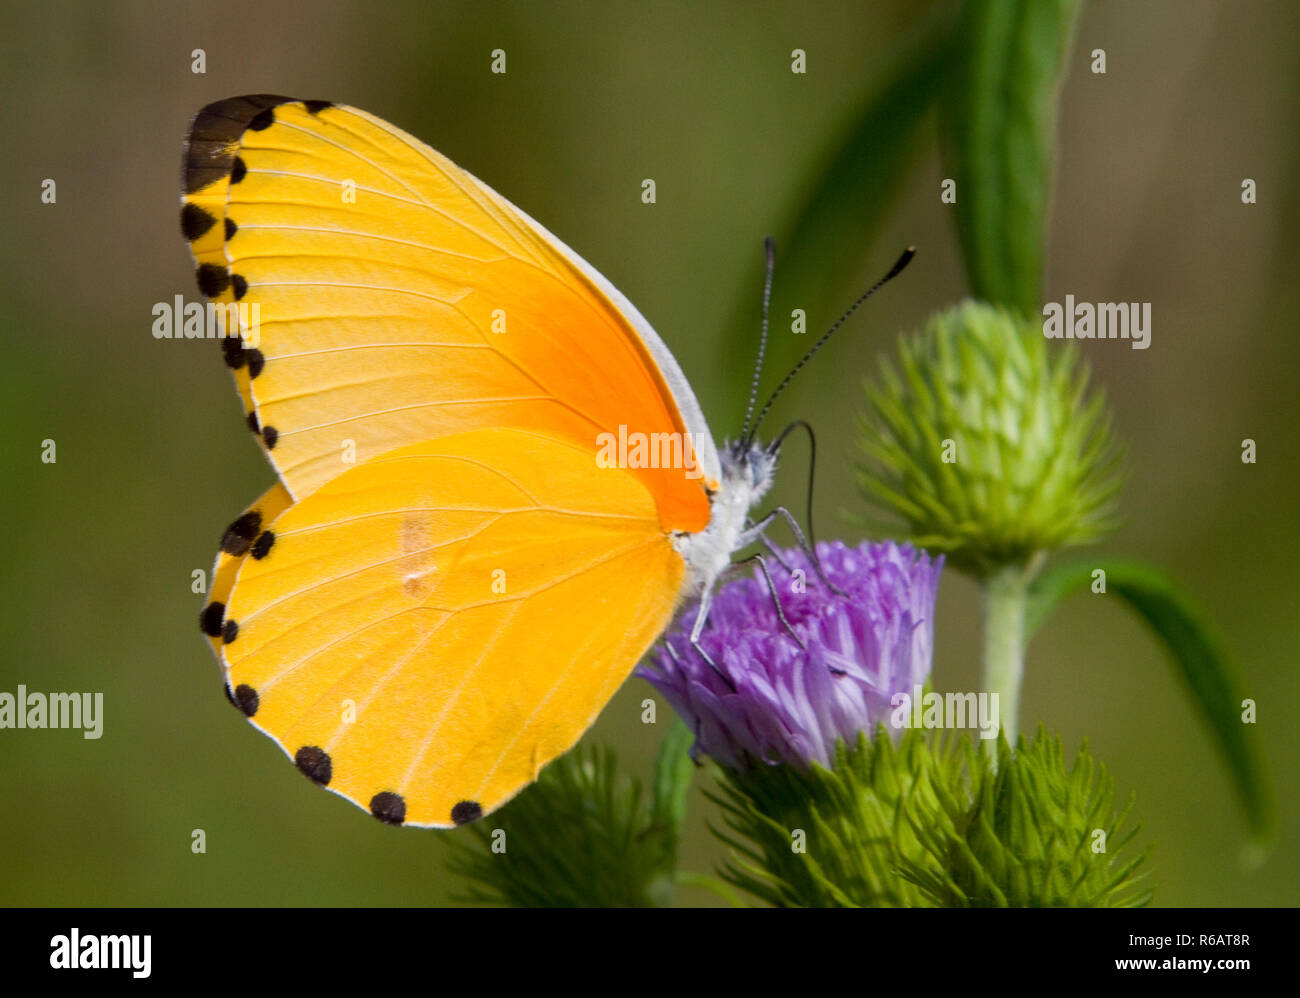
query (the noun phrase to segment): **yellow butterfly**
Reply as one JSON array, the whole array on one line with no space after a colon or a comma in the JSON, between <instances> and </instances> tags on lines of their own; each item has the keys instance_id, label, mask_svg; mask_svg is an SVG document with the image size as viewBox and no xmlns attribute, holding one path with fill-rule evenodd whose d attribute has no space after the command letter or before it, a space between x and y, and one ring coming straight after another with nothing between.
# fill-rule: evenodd
<instances>
[{"instance_id":1,"label":"yellow butterfly","mask_svg":"<svg viewBox=\"0 0 1300 998\"><path fill-rule=\"evenodd\" d=\"M579 739L688 595L709 597L733 553L759 539L770 517L751 523L749 509L769 488L778 447L756 445L751 432L719 454L695 397L671 353L637 310L599 273L517 207L420 141L369 113L330 103L255 94L211 103L193 121L184 153L181 225L196 260L199 289L231 315L222 347L253 430L280 480L225 531L201 625L222 663L228 697L312 779L389 823L450 828L498 809Z\"/></svg>"}]
</instances>

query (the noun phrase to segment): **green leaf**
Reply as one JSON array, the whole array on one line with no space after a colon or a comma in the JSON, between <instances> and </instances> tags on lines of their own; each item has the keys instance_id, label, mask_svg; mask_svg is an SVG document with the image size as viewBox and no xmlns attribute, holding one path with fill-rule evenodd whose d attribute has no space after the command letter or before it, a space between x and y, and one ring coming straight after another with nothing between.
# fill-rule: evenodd
<instances>
[{"instance_id":1,"label":"green leaf","mask_svg":"<svg viewBox=\"0 0 1300 998\"><path fill-rule=\"evenodd\" d=\"M694 738L686 724L676 715L662 742L656 761L653 782L652 813L656 821L667 826L675 836L679 834L685 816L687 797L694 778L695 764L689 753Z\"/></svg>"},{"instance_id":2,"label":"green leaf","mask_svg":"<svg viewBox=\"0 0 1300 998\"><path fill-rule=\"evenodd\" d=\"M1065 596L1092 586L1094 570L1104 569L1106 593L1117 595L1142 617L1166 647L1197 708L1207 722L1224 757L1245 806L1256 839L1247 861L1259 861L1271 847L1276 826L1272 795L1255 727L1241 722L1243 694L1235 663L1205 614L1169 577L1149 566L1127 562L1067 563L1045 571L1032 586L1026 616L1026 641L1030 639L1051 608Z\"/></svg>"},{"instance_id":3,"label":"green leaf","mask_svg":"<svg viewBox=\"0 0 1300 998\"><path fill-rule=\"evenodd\" d=\"M956 180L956 215L971 291L976 297L1034 315L1040 310L1044 271L1046 226L1051 188L1058 96L1079 4L1077 0L967 0L958 35L961 41L948 89L942 101L944 120L944 151L949 177Z\"/></svg>"},{"instance_id":4,"label":"green leaf","mask_svg":"<svg viewBox=\"0 0 1300 998\"><path fill-rule=\"evenodd\" d=\"M807 336L789 335L789 322L776 310L765 368L785 372L850 301L842 295L847 281L865 259L887 211L894 205L893 195L919 148L920 125L942 92L942 82L951 61L951 25L933 29L898 58L896 73L882 86L874 86L834 138L817 169L798 189L807 192L789 225L782 227L776 238L778 256L773 297L807 314ZM759 284L757 279L746 286L718 355L730 358L752 356L757 346ZM901 246L893 249L882 267L892 262ZM749 388L736 378L734 391ZM761 259L755 246L755 266Z\"/></svg>"}]
</instances>

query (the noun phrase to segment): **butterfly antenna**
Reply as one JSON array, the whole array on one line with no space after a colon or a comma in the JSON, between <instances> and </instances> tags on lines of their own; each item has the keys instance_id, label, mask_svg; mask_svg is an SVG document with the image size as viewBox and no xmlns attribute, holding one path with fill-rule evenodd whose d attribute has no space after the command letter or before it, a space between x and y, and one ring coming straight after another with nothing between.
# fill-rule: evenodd
<instances>
[{"instance_id":1,"label":"butterfly antenna","mask_svg":"<svg viewBox=\"0 0 1300 998\"><path fill-rule=\"evenodd\" d=\"M764 404L748 435L743 438L750 445L760 426L776 400L792 380L808 362L826 343L837 330L845 323L864 302L883 286L899 274L908 264L915 254L915 247L908 246L903 252L888 272L861 295L799 361L785 377ZM747 418L746 424L747 430L750 424Z\"/></svg>"},{"instance_id":2,"label":"butterfly antenna","mask_svg":"<svg viewBox=\"0 0 1300 998\"><path fill-rule=\"evenodd\" d=\"M765 274L762 305L761 335L757 359L754 370L744 426L741 436L741 440L748 440L750 435L750 425L756 405L761 372L764 359L769 327L769 309L774 267L774 241L769 235L765 240Z\"/></svg>"}]
</instances>

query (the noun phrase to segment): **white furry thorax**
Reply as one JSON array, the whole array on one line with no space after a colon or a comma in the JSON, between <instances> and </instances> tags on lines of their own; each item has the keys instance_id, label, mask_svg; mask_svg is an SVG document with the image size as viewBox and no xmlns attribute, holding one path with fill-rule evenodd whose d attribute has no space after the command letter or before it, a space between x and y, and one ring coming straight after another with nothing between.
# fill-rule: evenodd
<instances>
[{"instance_id":1,"label":"white furry thorax","mask_svg":"<svg viewBox=\"0 0 1300 998\"><path fill-rule=\"evenodd\" d=\"M752 541L745 536L750 509L771 489L777 459L758 444L744 445L738 442L727 442L720 455L721 473L719 487L712 493L710 520L705 529L697 533L679 533L672 538L674 546L687 565L687 581L684 594L693 595L712 589L714 583L731 562L734 553Z\"/></svg>"}]
</instances>

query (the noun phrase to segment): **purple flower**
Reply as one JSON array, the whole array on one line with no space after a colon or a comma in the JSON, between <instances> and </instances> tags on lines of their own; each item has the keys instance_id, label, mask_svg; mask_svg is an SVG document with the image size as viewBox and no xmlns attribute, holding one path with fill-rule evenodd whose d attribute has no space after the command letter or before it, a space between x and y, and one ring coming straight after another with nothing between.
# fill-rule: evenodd
<instances>
[{"instance_id":1,"label":"purple flower","mask_svg":"<svg viewBox=\"0 0 1300 998\"><path fill-rule=\"evenodd\" d=\"M691 645L689 638L699 605L680 615L678 628L668 634L637 674L654 684L696 733L693 755L702 752L735 769L746 769L759 761L807 766L812 760L829 767L839 737L853 745L860 731L870 732L891 713L890 698L925 682L931 667L934 605L943 560L888 542L851 547L837 541L817 545L824 575L847 595L839 597L822 583L806 556L797 549L780 552L790 571L767 559L786 620L804 644L802 648L780 622L761 570L718 591L700 641L716 670Z\"/></svg>"}]
</instances>

